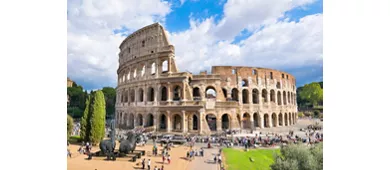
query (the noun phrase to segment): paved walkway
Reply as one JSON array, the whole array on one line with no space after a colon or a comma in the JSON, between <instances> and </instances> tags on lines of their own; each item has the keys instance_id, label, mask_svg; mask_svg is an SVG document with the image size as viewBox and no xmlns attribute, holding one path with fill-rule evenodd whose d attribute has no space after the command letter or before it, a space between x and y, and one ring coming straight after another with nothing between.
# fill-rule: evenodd
<instances>
[{"instance_id":1,"label":"paved walkway","mask_svg":"<svg viewBox=\"0 0 390 170\"><path fill-rule=\"evenodd\" d=\"M191 162L189 166L189 170L218 170L218 164L214 163L214 159L213 161L215 155L218 154L218 148L212 148L210 149L204 148L204 157L195 157L195 159Z\"/></svg>"}]
</instances>

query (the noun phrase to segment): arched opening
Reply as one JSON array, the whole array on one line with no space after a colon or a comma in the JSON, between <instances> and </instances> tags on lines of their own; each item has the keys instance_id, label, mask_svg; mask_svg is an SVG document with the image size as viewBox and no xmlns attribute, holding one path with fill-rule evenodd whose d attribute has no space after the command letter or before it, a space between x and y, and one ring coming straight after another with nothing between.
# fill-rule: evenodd
<instances>
[{"instance_id":1,"label":"arched opening","mask_svg":"<svg viewBox=\"0 0 390 170\"><path fill-rule=\"evenodd\" d=\"M227 98L227 90L224 88L222 88L223 94L225 98L226 100Z\"/></svg>"},{"instance_id":2,"label":"arched opening","mask_svg":"<svg viewBox=\"0 0 390 170\"><path fill-rule=\"evenodd\" d=\"M128 94L130 93L126 90L125 93L125 103L129 102L128 98L129 100L129 98Z\"/></svg>"},{"instance_id":3,"label":"arched opening","mask_svg":"<svg viewBox=\"0 0 390 170\"><path fill-rule=\"evenodd\" d=\"M147 127L155 125L154 124L154 117L150 112L147 116L146 128Z\"/></svg>"},{"instance_id":4,"label":"arched opening","mask_svg":"<svg viewBox=\"0 0 390 170\"><path fill-rule=\"evenodd\" d=\"M264 89L262 91L262 101L263 103L267 103L268 102L267 99L268 93L267 95L267 91L268 90Z\"/></svg>"},{"instance_id":5,"label":"arched opening","mask_svg":"<svg viewBox=\"0 0 390 170\"><path fill-rule=\"evenodd\" d=\"M260 123L259 118L259 114L258 113L254 113L253 116L254 122L254 126L255 128L260 127L259 121Z\"/></svg>"},{"instance_id":6,"label":"arched opening","mask_svg":"<svg viewBox=\"0 0 390 170\"><path fill-rule=\"evenodd\" d=\"M284 121L285 119L284 123L285 121L285 126L288 126L288 116L286 112L284 115Z\"/></svg>"},{"instance_id":7,"label":"arched opening","mask_svg":"<svg viewBox=\"0 0 390 170\"><path fill-rule=\"evenodd\" d=\"M276 127L277 125L277 117L275 113L273 113L272 116L272 121L273 127Z\"/></svg>"},{"instance_id":8,"label":"arched opening","mask_svg":"<svg viewBox=\"0 0 390 170\"><path fill-rule=\"evenodd\" d=\"M196 88L193 88L193 100L198 100L196 101L201 100L200 89L198 87L194 87Z\"/></svg>"},{"instance_id":9,"label":"arched opening","mask_svg":"<svg viewBox=\"0 0 390 170\"><path fill-rule=\"evenodd\" d=\"M180 115L176 114L175 114L173 118L173 122L172 120L173 126L172 125L173 129L173 130L178 131L182 130L182 117Z\"/></svg>"},{"instance_id":10,"label":"arched opening","mask_svg":"<svg viewBox=\"0 0 390 170\"><path fill-rule=\"evenodd\" d=\"M144 101L144 91L141 87L139 90L139 100L137 101L142 102Z\"/></svg>"},{"instance_id":11,"label":"arched opening","mask_svg":"<svg viewBox=\"0 0 390 170\"><path fill-rule=\"evenodd\" d=\"M144 64L142 67L141 74L141 76L144 76L146 67Z\"/></svg>"},{"instance_id":12,"label":"arched opening","mask_svg":"<svg viewBox=\"0 0 390 170\"><path fill-rule=\"evenodd\" d=\"M244 89L242 92L242 96L243 100L242 98L244 104L250 103L249 102L249 93L247 89Z\"/></svg>"},{"instance_id":13,"label":"arched opening","mask_svg":"<svg viewBox=\"0 0 390 170\"><path fill-rule=\"evenodd\" d=\"M154 89L151 87L149 87L148 90L148 101L154 101Z\"/></svg>"},{"instance_id":14,"label":"arched opening","mask_svg":"<svg viewBox=\"0 0 390 170\"><path fill-rule=\"evenodd\" d=\"M211 86L210 86L206 88L206 98L209 99L216 99L216 94L217 96L215 88Z\"/></svg>"},{"instance_id":15,"label":"arched opening","mask_svg":"<svg viewBox=\"0 0 390 170\"><path fill-rule=\"evenodd\" d=\"M270 92L270 101L274 103L275 103L276 99L275 101L275 92L276 91L272 90Z\"/></svg>"},{"instance_id":16,"label":"arched opening","mask_svg":"<svg viewBox=\"0 0 390 170\"><path fill-rule=\"evenodd\" d=\"M132 112L129 117L129 128L132 129L134 128L134 115Z\"/></svg>"},{"instance_id":17,"label":"arched opening","mask_svg":"<svg viewBox=\"0 0 390 170\"><path fill-rule=\"evenodd\" d=\"M287 92L283 91L283 103L285 106L287 101L286 98L286 93Z\"/></svg>"},{"instance_id":18,"label":"arched opening","mask_svg":"<svg viewBox=\"0 0 390 170\"><path fill-rule=\"evenodd\" d=\"M222 123L222 129L225 130L230 128L230 125L229 116L226 112L225 114L223 114L221 119Z\"/></svg>"},{"instance_id":19,"label":"arched opening","mask_svg":"<svg viewBox=\"0 0 390 170\"><path fill-rule=\"evenodd\" d=\"M138 114L137 119L137 125L139 126L143 126L143 116L140 114Z\"/></svg>"},{"instance_id":20,"label":"arched opening","mask_svg":"<svg viewBox=\"0 0 390 170\"><path fill-rule=\"evenodd\" d=\"M168 61L166 60L162 62L162 73L164 73L168 72Z\"/></svg>"},{"instance_id":21,"label":"arched opening","mask_svg":"<svg viewBox=\"0 0 390 170\"><path fill-rule=\"evenodd\" d=\"M134 69L133 72L133 78L136 78L137 74L137 69Z\"/></svg>"},{"instance_id":22,"label":"arched opening","mask_svg":"<svg viewBox=\"0 0 390 170\"><path fill-rule=\"evenodd\" d=\"M243 79L241 83L242 83L242 87L248 87L248 80L247 79Z\"/></svg>"},{"instance_id":23,"label":"arched opening","mask_svg":"<svg viewBox=\"0 0 390 170\"><path fill-rule=\"evenodd\" d=\"M165 115L166 114L161 114L160 117L160 123L159 123L161 131L162 130L166 130L167 126L167 119Z\"/></svg>"},{"instance_id":24,"label":"arched opening","mask_svg":"<svg viewBox=\"0 0 390 170\"><path fill-rule=\"evenodd\" d=\"M173 100L176 101L180 101L181 99L181 87L177 85L178 86L175 86L173 93Z\"/></svg>"},{"instance_id":25,"label":"arched opening","mask_svg":"<svg viewBox=\"0 0 390 170\"><path fill-rule=\"evenodd\" d=\"M206 120L211 131L215 131L217 130L217 126L216 117L214 114L207 114L206 116Z\"/></svg>"},{"instance_id":26,"label":"arched opening","mask_svg":"<svg viewBox=\"0 0 390 170\"><path fill-rule=\"evenodd\" d=\"M233 88L232 91L232 97L233 101L239 101L238 94L238 90L235 88Z\"/></svg>"},{"instance_id":27,"label":"arched opening","mask_svg":"<svg viewBox=\"0 0 390 170\"><path fill-rule=\"evenodd\" d=\"M287 100L290 105L291 102L290 101L291 99L290 92L287 93L287 99L289 100Z\"/></svg>"},{"instance_id":28,"label":"arched opening","mask_svg":"<svg viewBox=\"0 0 390 170\"><path fill-rule=\"evenodd\" d=\"M192 127L193 125L192 130L198 130L198 117L194 114L192 118L193 123L192 125Z\"/></svg>"},{"instance_id":29,"label":"arched opening","mask_svg":"<svg viewBox=\"0 0 390 170\"><path fill-rule=\"evenodd\" d=\"M281 89L281 85L280 82L277 82L276 87L277 89Z\"/></svg>"},{"instance_id":30,"label":"arched opening","mask_svg":"<svg viewBox=\"0 0 390 170\"><path fill-rule=\"evenodd\" d=\"M164 85L161 89L161 101L167 101L167 89Z\"/></svg>"},{"instance_id":31,"label":"arched opening","mask_svg":"<svg viewBox=\"0 0 390 170\"><path fill-rule=\"evenodd\" d=\"M250 117L249 113L244 113L243 118L243 128L246 129L251 129L251 124Z\"/></svg>"},{"instance_id":32,"label":"arched opening","mask_svg":"<svg viewBox=\"0 0 390 170\"><path fill-rule=\"evenodd\" d=\"M252 99L254 104L258 104L259 102L259 91L257 89L253 89L252 92Z\"/></svg>"},{"instance_id":33,"label":"arched opening","mask_svg":"<svg viewBox=\"0 0 390 170\"><path fill-rule=\"evenodd\" d=\"M124 115L124 124L127 129L128 127L128 115L126 112Z\"/></svg>"},{"instance_id":34,"label":"arched opening","mask_svg":"<svg viewBox=\"0 0 390 170\"><path fill-rule=\"evenodd\" d=\"M289 115L289 124L292 125L292 120L291 113L289 113L288 117Z\"/></svg>"},{"instance_id":35,"label":"arched opening","mask_svg":"<svg viewBox=\"0 0 390 170\"><path fill-rule=\"evenodd\" d=\"M236 116L236 117L238 121L239 127L241 127L241 119L238 113Z\"/></svg>"},{"instance_id":36,"label":"arched opening","mask_svg":"<svg viewBox=\"0 0 390 170\"><path fill-rule=\"evenodd\" d=\"M130 102L135 102L135 91L133 88L130 92Z\"/></svg>"},{"instance_id":37,"label":"arched opening","mask_svg":"<svg viewBox=\"0 0 390 170\"><path fill-rule=\"evenodd\" d=\"M151 68L151 75L154 75L156 72L156 68L155 63L152 63Z\"/></svg>"},{"instance_id":38,"label":"arched opening","mask_svg":"<svg viewBox=\"0 0 390 170\"><path fill-rule=\"evenodd\" d=\"M279 126L283 126L283 115L281 112L278 117L279 122Z\"/></svg>"},{"instance_id":39,"label":"arched opening","mask_svg":"<svg viewBox=\"0 0 390 170\"><path fill-rule=\"evenodd\" d=\"M270 128L268 127L270 127L269 120L269 115L268 114L264 114L264 127Z\"/></svg>"},{"instance_id":40,"label":"arched opening","mask_svg":"<svg viewBox=\"0 0 390 170\"><path fill-rule=\"evenodd\" d=\"M277 93L277 97L278 103L277 101L278 105L282 105L281 97L281 93L279 90Z\"/></svg>"}]
</instances>

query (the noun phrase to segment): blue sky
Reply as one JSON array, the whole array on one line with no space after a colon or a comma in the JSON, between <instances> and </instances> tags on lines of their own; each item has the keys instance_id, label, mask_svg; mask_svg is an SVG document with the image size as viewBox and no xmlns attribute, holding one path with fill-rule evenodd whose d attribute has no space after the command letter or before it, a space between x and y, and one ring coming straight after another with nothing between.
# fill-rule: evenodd
<instances>
[{"instance_id":1,"label":"blue sky","mask_svg":"<svg viewBox=\"0 0 390 170\"><path fill-rule=\"evenodd\" d=\"M202 0L170 0L166 1L158 0L143 1L131 0L116 0L110 1L96 0L92 2L83 0L68 0L68 76L86 89L97 89L107 86L116 87L117 78L116 71L118 64L118 47L121 41L134 31L147 25L158 22L164 26L168 34L170 43L176 46L176 62L181 72L187 70L197 75L201 70L210 70L212 65L242 65L272 68L289 72L296 77L298 86L315 81L322 81L323 72L322 33L322 15L323 9L321 0Z\"/></svg>"}]
</instances>

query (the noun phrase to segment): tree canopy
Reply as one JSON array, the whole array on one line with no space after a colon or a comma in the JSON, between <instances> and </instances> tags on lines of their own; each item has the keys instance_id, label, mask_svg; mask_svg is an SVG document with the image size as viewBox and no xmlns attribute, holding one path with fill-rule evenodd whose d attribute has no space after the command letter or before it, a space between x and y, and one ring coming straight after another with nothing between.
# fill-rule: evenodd
<instances>
[{"instance_id":1,"label":"tree canopy","mask_svg":"<svg viewBox=\"0 0 390 170\"><path fill-rule=\"evenodd\" d=\"M299 87L297 90L298 96L298 100L301 102L308 102L313 105L318 105L319 102L322 102L323 98L323 90L321 87L320 83L316 82L312 82L314 83L307 84L302 87Z\"/></svg>"}]
</instances>

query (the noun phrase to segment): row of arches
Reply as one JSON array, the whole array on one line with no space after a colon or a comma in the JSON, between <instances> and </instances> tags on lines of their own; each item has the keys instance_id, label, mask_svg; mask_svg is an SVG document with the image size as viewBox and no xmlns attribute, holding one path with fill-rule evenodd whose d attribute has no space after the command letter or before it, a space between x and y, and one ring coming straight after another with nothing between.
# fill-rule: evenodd
<instances>
[{"instance_id":1,"label":"row of arches","mask_svg":"<svg viewBox=\"0 0 390 170\"><path fill-rule=\"evenodd\" d=\"M159 73L167 73L169 69L168 63L168 59L164 59L160 61L160 64L155 64L158 62L151 62L143 64L141 64L132 69L128 69L121 72L118 76L118 84L126 83L127 82L138 77L142 77L146 75L154 75L158 72Z\"/></svg>"},{"instance_id":2,"label":"row of arches","mask_svg":"<svg viewBox=\"0 0 390 170\"><path fill-rule=\"evenodd\" d=\"M117 123L131 129L139 126L146 127L155 126L158 131L168 131L168 125L170 128L170 130L184 132L184 124L187 123L187 127L189 131L196 131L200 130L200 119L199 114L195 113L186 115L187 117L187 121L183 121L183 114L173 114L169 117L166 113L162 113L157 115L155 121L155 117L153 113L145 114L138 114L136 115L132 113L128 114L122 112L117 115ZM245 129L267 128L283 126L288 126L296 124L297 120L297 113L274 113L270 114L266 113L265 114L253 113L251 116L248 112L241 115L243 116L237 115L236 119L238 122L240 128ZM232 122L233 120L230 114L226 113L219 118L217 118L215 114L205 114L205 119L208 126L211 131L217 131L218 127L220 126L222 130L232 129Z\"/></svg>"},{"instance_id":3,"label":"row of arches","mask_svg":"<svg viewBox=\"0 0 390 170\"><path fill-rule=\"evenodd\" d=\"M243 89L241 93L242 103L247 104L251 103L256 104L260 102L265 103L271 102L276 103L276 101L278 105L284 105L291 104L295 105L296 103L296 94L292 92L287 91L281 91L272 89L268 92L266 89L262 89L261 94L260 96L260 93L258 89L252 89L251 94L249 90L247 89ZM235 101L239 101L239 92L237 88L233 88L231 94L231 100ZM252 101L251 102L249 96L251 95ZM226 91L225 88L224 91Z\"/></svg>"}]
</instances>

